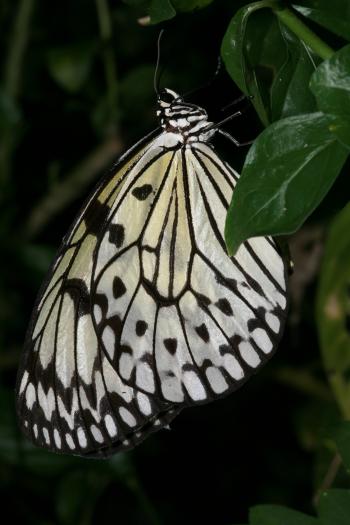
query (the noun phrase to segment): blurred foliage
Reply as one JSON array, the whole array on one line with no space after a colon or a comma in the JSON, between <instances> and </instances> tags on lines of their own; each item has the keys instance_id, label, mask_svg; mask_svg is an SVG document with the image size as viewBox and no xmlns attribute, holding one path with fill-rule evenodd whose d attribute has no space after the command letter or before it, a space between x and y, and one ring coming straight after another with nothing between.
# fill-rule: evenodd
<instances>
[{"instance_id":1,"label":"blurred foliage","mask_svg":"<svg viewBox=\"0 0 350 525\"><path fill-rule=\"evenodd\" d=\"M290 10L275 1L188 0L63 1L3 0L0 7L2 70L0 89L0 237L2 250L0 280L0 486L2 512L16 522L32 524L82 525L111 523L153 525L163 524L342 525L350 523L350 455L349 400L350 313L349 246L350 215L347 203L350 185L348 173L350 65L349 58L350 13L348 0L297 0L285 3ZM218 122L230 114L230 110L220 111L240 95L240 90L255 97L244 115L224 128L242 142L258 137L245 159L248 150L218 139L217 149L234 168L244 172L231 213L239 219L241 238L231 241L237 245L246 236L264 232L289 232L306 222L291 240L295 271L290 281L290 320L280 347L272 362L237 393L219 402L184 411L172 424L172 430L158 432L133 451L103 461L57 456L32 447L19 433L14 412L14 388L17 363L34 299L54 252L91 185L123 150L156 126L153 81L159 27L166 27L161 50L161 85L186 93L200 87L189 98L207 108L211 119ZM228 74L222 69L212 81L220 51ZM323 263L319 268L320 252L324 249ZM257 201L248 197L254 189Z\"/></svg>"}]
</instances>

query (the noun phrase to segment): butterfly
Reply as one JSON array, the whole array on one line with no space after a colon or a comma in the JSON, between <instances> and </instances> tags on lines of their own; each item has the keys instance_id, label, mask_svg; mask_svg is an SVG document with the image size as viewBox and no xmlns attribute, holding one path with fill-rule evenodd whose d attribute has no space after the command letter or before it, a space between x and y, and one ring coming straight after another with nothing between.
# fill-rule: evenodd
<instances>
[{"instance_id":1,"label":"butterfly","mask_svg":"<svg viewBox=\"0 0 350 525\"><path fill-rule=\"evenodd\" d=\"M153 432L168 425L183 408L215 400L237 389L269 359L279 342L285 322L287 303L285 264L273 239L269 237L253 238L243 243L233 258L227 255L224 239L225 216L239 175L216 152L210 141L220 128L209 121L205 109L187 102L171 89L159 92L157 113L161 127L139 142L123 155L87 201L64 240L39 294L29 327L17 382L17 410L22 430L36 445L58 452L87 456L103 457L135 446Z\"/></svg>"}]
</instances>

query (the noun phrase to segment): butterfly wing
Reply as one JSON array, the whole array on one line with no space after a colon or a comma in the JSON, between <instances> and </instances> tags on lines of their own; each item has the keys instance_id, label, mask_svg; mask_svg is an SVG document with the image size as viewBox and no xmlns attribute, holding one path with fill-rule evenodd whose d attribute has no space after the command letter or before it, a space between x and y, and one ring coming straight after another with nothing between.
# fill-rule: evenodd
<instances>
[{"instance_id":1,"label":"butterfly wing","mask_svg":"<svg viewBox=\"0 0 350 525\"><path fill-rule=\"evenodd\" d=\"M137 177L147 163L151 163L154 156L162 156L162 151L153 147L153 141L148 136L142 144L138 144L124 156L107 179L100 184L79 215L59 252L39 295L27 335L24 353L19 371L17 385L17 410L23 431L34 443L58 452L67 452L82 455L101 456L134 446L152 432L168 424L178 411L168 403L160 402L143 392L137 391L123 381L101 350L101 346L91 312L91 276L99 233L110 213L114 203L127 178ZM118 232L115 232L114 241L118 244Z\"/></svg>"},{"instance_id":2,"label":"butterfly wing","mask_svg":"<svg viewBox=\"0 0 350 525\"><path fill-rule=\"evenodd\" d=\"M236 181L235 173L221 161L209 145L198 143L189 148L170 151L121 191L100 240L93 273L94 289L94 316L105 354L113 367L127 384L156 398L181 405L188 405L205 402L228 393L238 387L270 357L281 336L286 313L286 276L284 264L271 238L256 238L244 243L233 259L226 254L223 232L227 210ZM119 245L110 241L114 231L122 232Z\"/></svg>"}]
</instances>

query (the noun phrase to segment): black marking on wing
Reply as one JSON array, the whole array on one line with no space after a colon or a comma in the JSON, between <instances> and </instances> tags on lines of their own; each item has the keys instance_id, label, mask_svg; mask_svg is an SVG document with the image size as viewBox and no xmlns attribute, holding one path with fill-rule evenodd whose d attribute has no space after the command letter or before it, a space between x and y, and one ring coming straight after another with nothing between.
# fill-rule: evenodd
<instances>
[{"instance_id":1,"label":"black marking on wing","mask_svg":"<svg viewBox=\"0 0 350 525\"><path fill-rule=\"evenodd\" d=\"M151 193L153 189L153 187L149 184L145 184L145 185L138 187L132 190L132 195L133 195L139 200L145 200Z\"/></svg>"},{"instance_id":2,"label":"black marking on wing","mask_svg":"<svg viewBox=\"0 0 350 525\"><path fill-rule=\"evenodd\" d=\"M125 229L123 225L119 224L110 224L109 229L109 241L113 244L114 244L119 248L123 245L125 234Z\"/></svg>"}]
</instances>

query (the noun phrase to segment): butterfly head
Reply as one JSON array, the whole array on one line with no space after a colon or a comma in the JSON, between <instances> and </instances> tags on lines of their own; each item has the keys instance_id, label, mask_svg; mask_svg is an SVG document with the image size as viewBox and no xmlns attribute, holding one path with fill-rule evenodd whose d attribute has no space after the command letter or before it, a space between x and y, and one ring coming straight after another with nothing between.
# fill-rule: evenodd
<instances>
[{"instance_id":1,"label":"butterfly head","mask_svg":"<svg viewBox=\"0 0 350 525\"><path fill-rule=\"evenodd\" d=\"M161 127L168 132L178 134L183 138L182 142L194 140L203 134L204 129L209 126L208 119L208 115L204 109L196 105L184 101L182 97L172 90L166 88L159 91L158 98L158 106L157 115L160 121Z\"/></svg>"}]
</instances>

